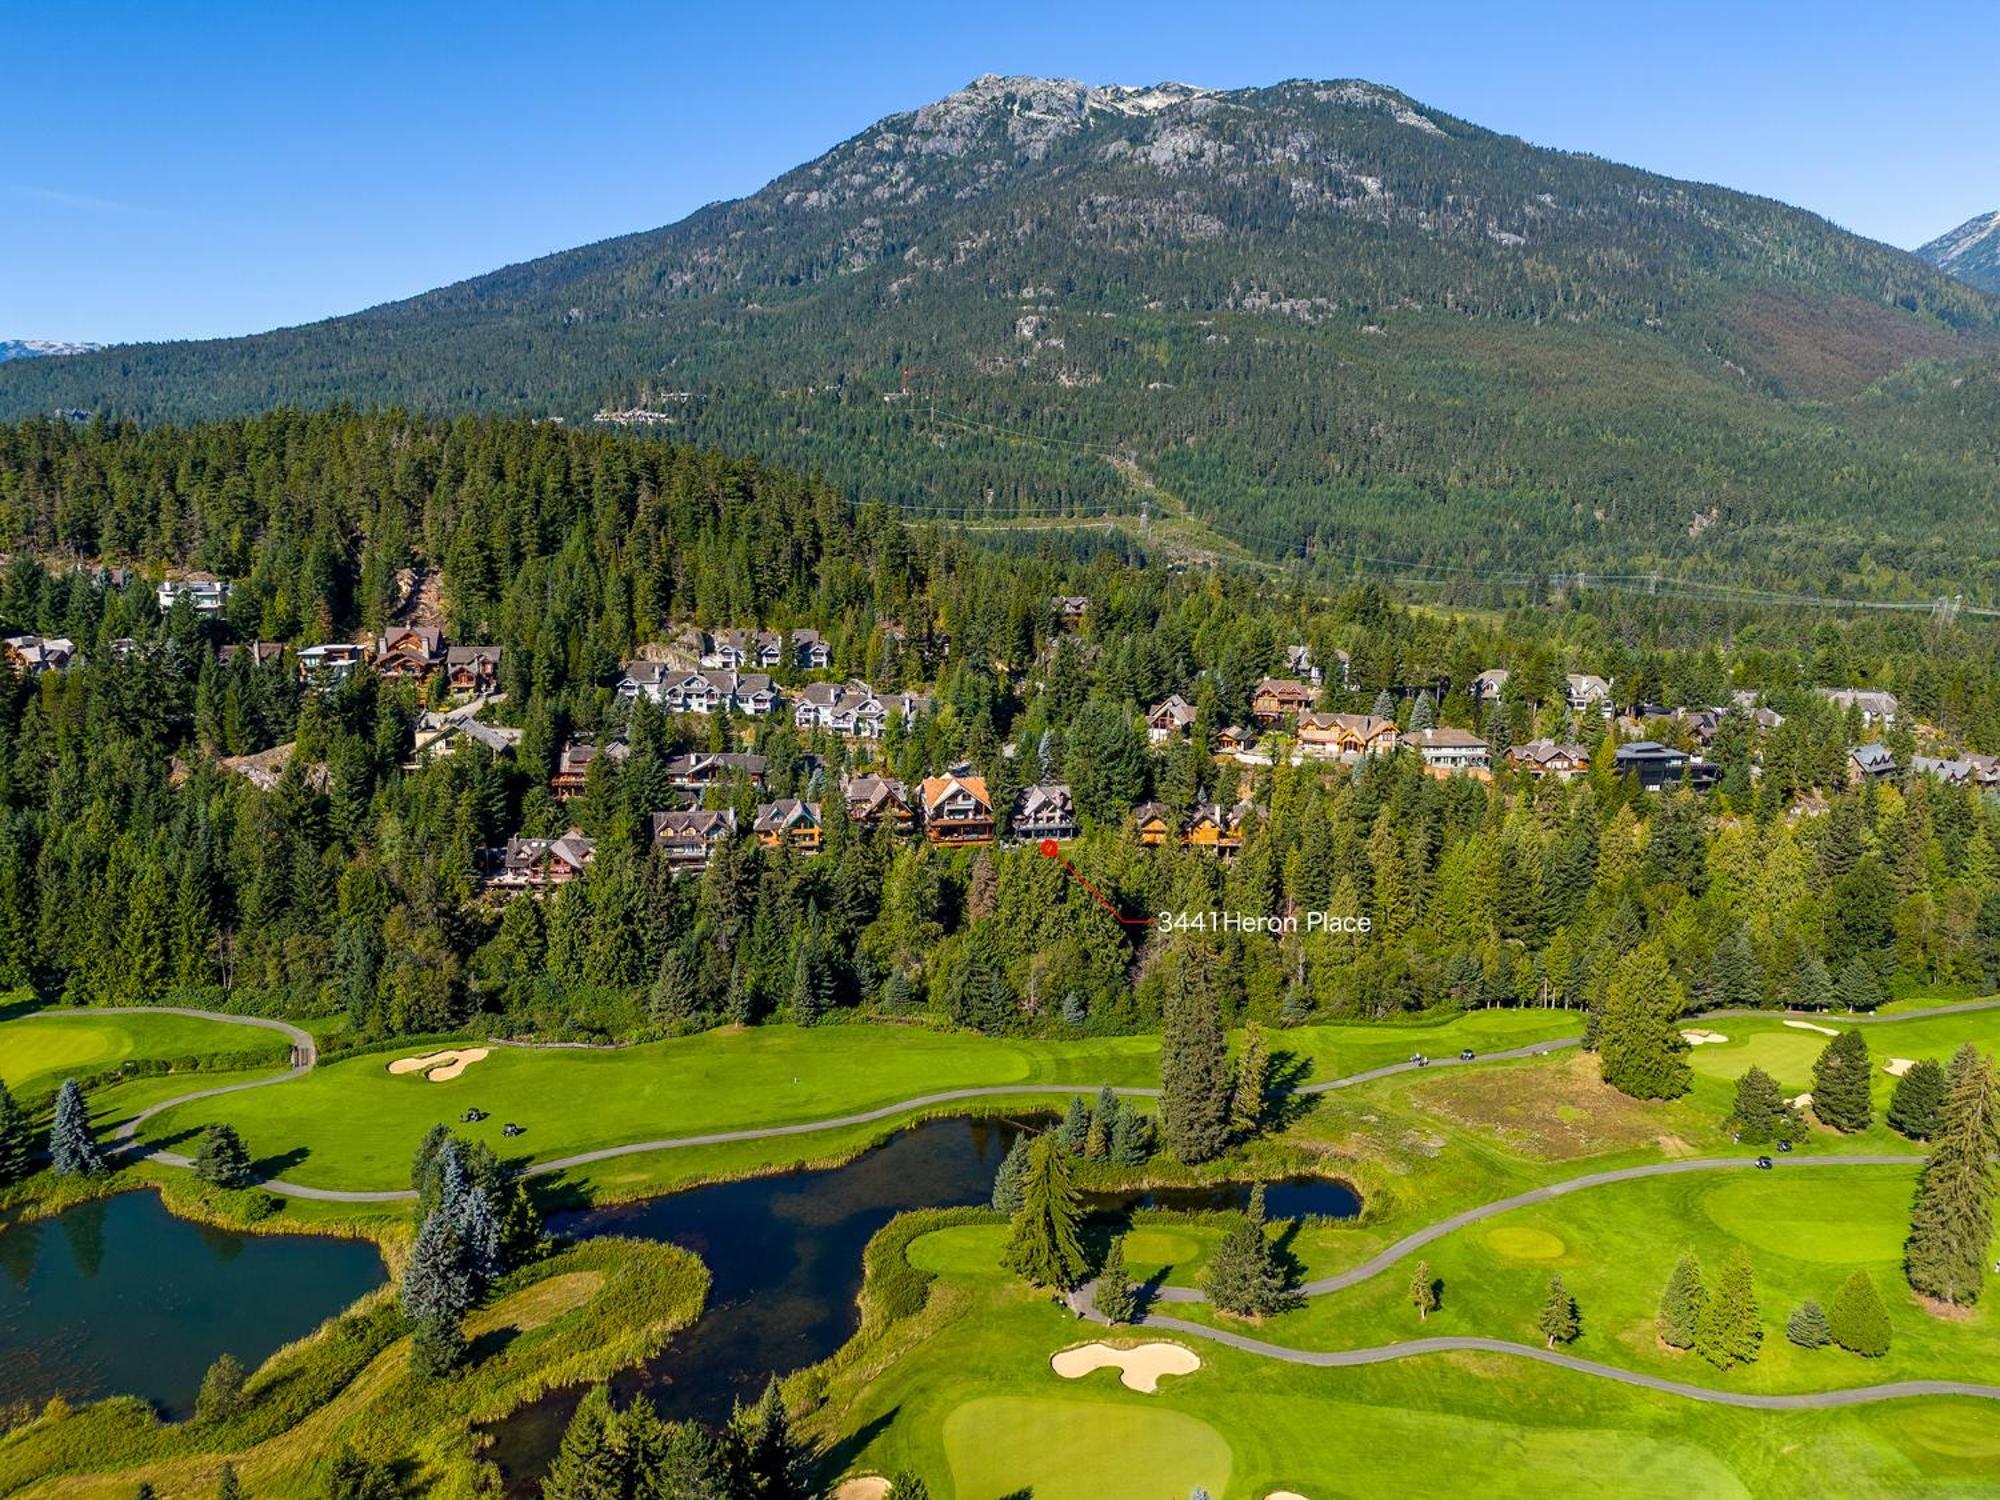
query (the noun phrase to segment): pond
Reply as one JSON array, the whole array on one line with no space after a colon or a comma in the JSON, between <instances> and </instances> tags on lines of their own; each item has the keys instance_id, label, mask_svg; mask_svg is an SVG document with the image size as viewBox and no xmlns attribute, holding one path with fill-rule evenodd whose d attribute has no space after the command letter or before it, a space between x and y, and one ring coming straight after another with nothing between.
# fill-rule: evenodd
<instances>
[{"instance_id":1,"label":"pond","mask_svg":"<svg viewBox=\"0 0 2000 1500\"><path fill-rule=\"evenodd\" d=\"M43 1401L58 1393L74 1401L114 1394L138 1394L172 1419L190 1416L203 1373L216 1357L229 1351L252 1370L279 1347L306 1334L386 1280L385 1267L369 1242L301 1235L257 1236L219 1230L170 1215L155 1193L134 1191L80 1205L51 1218L0 1227L0 1402Z\"/></svg>"},{"instance_id":2,"label":"pond","mask_svg":"<svg viewBox=\"0 0 2000 1500\"><path fill-rule=\"evenodd\" d=\"M850 1338L858 1325L863 1251L869 1239L898 1214L912 1209L985 1204L999 1164L1023 1125L961 1118L920 1123L843 1166L695 1188L652 1200L551 1218L550 1232L571 1237L618 1235L669 1241L699 1254L714 1276L709 1305L700 1321L653 1360L612 1382L620 1403L642 1393L670 1420L723 1421L736 1401L753 1401L769 1378L827 1358ZM574 1387L550 1392L490 1429L493 1444L486 1455L499 1465L513 1494L531 1496L583 1391ZM1328 1179L1298 1179L1267 1185L1267 1211L1273 1218L1311 1215L1353 1217L1361 1201L1347 1184ZM1090 1201L1093 1212L1116 1216L1134 1207L1236 1208L1248 1201L1248 1183L1138 1194L1100 1195Z\"/></svg>"}]
</instances>

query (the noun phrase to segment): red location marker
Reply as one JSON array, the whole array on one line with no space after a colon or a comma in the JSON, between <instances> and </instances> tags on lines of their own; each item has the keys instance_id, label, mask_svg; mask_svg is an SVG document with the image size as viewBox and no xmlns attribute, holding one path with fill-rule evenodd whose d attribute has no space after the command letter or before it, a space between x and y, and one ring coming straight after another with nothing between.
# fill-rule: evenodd
<instances>
[{"instance_id":1,"label":"red location marker","mask_svg":"<svg viewBox=\"0 0 2000 1500\"><path fill-rule=\"evenodd\" d=\"M1054 839L1043 839L1039 845L1039 851L1044 856L1054 858L1059 856L1059 843Z\"/></svg>"}]
</instances>

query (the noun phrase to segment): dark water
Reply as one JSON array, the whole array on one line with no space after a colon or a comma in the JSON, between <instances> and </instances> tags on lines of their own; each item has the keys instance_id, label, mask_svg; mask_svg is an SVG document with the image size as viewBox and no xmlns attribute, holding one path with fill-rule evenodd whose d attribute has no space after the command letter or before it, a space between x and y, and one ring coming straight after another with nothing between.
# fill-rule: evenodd
<instances>
[{"instance_id":1,"label":"dark water","mask_svg":"<svg viewBox=\"0 0 2000 1500\"><path fill-rule=\"evenodd\" d=\"M652 1361L612 1382L620 1403L643 1393L668 1420L723 1421L735 1400L753 1401L769 1378L828 1358L858 1327L863 1250L871 1237L898 1214L912 1209L985 1204L999 1163L1023 1126L1008 1122L948 1119L918 1124L844 1166L697 1188L644 1202L552 1218L550 1232L577 1238L611 1234L671 1242L699 1254L713 1275L710 1303L701 1320ZM555 1390L493 1427L489 1456L508 1478L510 1494L531 1496L583 1391ZM1349 1185L1328 1179L1296 1179L1266 1185L1267 1213L1272 1217L1354 1217L1361 1202ZM1228 1209L1248 1202L1249 1184L1235 1183L1197 1189L1094 1195L1089 1204L1095 1213L1116 1217L1133 1208Z\"/></svg>"},{"instance_id":2,"label":"dark water","mask_svg":"<svg viewBox=\"0 0 2000 1500\"><path fill-rule=\"evenodd\" d=\"M145 1397L172 1419L190 1415L203 1373L216 1356L230 1351L249 1369L383 1282L386 1270L372 1244L314 1236L245 1236L175 1218L151 1192L128 1192L71 1209L51 1219L0 1228L0 1402L25 1399L39 1403L55 1393L75 1400L121 1393Z\"/></svg>"}]
</instances>

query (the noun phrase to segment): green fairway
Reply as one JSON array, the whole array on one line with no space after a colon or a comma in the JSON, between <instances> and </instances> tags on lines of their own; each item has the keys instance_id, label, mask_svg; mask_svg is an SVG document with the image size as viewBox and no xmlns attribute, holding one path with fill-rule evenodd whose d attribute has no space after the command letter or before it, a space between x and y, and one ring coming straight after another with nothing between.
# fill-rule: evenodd
<instances>
[{"instance_id":1,"label":"green fairway","mask_svg":"<svg viewBox=\"0 0 2000 1500\"><path fill-rule=\"evenodd\" d=\"M1754 1064L1772 1075L1788 1093L1810 1090L1813 1063L1832 1037L1796 1024L1800 1017L1762 1016L1723 1017L1707 1023L1696 1017L1685 1023L1689 1030L1711 1029L1729 1037L1727 1042L1693 1047L1687 1057L1698 1075L1732 1083ZM1961 1044L1970 1041L1989 1052L2000 1051L2000 1009L1939 1016L1919 1009L1896 1013L1894 1018L1855 1026L1848 1018L1834 1012L1809 1018L1812 1025L1834 1030L1859 1029L1873 1057L1877 1102L1884 1107L1893 1093L1894 1079L1884 1069L1890 1058L1932 1058L1944 1063Z\"/></svg>"},{"instance_id":2,"label":"green fairway","mask_svg":"<svg viewBox=\"0 0 2000 1500\"><path fill-rule=\"evenodd\" d=\"M162 1061L250 1053L268 1053L273 1062L283 1063L289 1046L273 1032L175 1014L105 1015L73 1011L57 1013L31 1013L0 1023L0 1077L11 1089L35 1091L68 1077L98 1074L127 1061Z\"/></svg>"},{"instance_id":3,"label":"green fairway","mask_svg":"<svg viewBox=\"0 0 2000 1500\"><path fill-rule=\"evenodd\" d=\"M1209 1424L1183 1413L1129 1403L998 1396L971 1400L953 1410L944 1423L943 1443L955 1491L960 1497L1004 1497L1027 1493L1039 1500L1144 1500L1183 1495L1199 1485L1218 1497L1227 1494L1232 1461L1229 1443Z\"/></svg>"}]
</instances>

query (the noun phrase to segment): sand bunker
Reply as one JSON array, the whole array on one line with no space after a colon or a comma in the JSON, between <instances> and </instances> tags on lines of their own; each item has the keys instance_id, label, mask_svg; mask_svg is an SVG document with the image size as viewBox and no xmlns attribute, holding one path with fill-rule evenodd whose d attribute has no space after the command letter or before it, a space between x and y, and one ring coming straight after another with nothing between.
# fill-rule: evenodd
<instances>
[{"instance_id":1,"label":"sand bunker","mask_svg":"<svg viewBox=\"0 0 2000 1500\"><path fill-rule=\"evenodd\" d=\"M472 1064L482 1060L489 1055L489 1049L482 1048L448 1050L426 1055L396 1059L388 1065L389 1074L398 1075L421 1072L426 1074L429 1081L442 1082L457 1078Z\"/></svg>"},{"instance_id":2,"label":"sand bunker","mask_svg":"<svg viewBox=\"0 0 2000 1500\"><path fill-rule=\"evenodd\" d=\"M1890 1059L1885 1063L1884 1071L1889 1075L1900 1078L1916 1065L1916 1060L1898 1057Z\"/></svg>"},{"instance_id":3,"label":"sand bunker","mask_svg":"<svg viewBox=\"0 0 2000 1500\"><path fill-rule=\"evenodd\" d=\"M1156 1393L1161 1376L1190 1374L1199 1369L1201 1362L1193 1351L1178 1344L1155 1342L1122 1349L1100 1342L1060 1351L1051 1358L1051 1365L1056 1374L1066 1379L1076 1379L1105 1367L1118 1368L1125 1387L1144 1393Z\"/></svg>"},{"instance_id":4,"label":"sand bunker","mask_svg":"<svg viewBox=\"0 0 2000 1500\"><path fill-rule=\"evenodd\" d=\"M1787 1019L1783 1023L1786 1027L1815 1032L1829 1036L1836 1036L1840 1034L1837 1029L1802 1020Z\"/></svg>"},{"instance_id":5,"label":"sand bunker","mask_svg":"<svg viewBox=\"0 0 2000 1500\"><path fill-rule=\"evenodd\" d=\"M1307 1500L1304 1496L1289 1490L1272 1491L1266 1496L1266 1500Z\"/></svg>"},{"instance_id":6,"label":"sand bunker","mask_svg":"<svg viewBox=\"0 0 2000 1500\"><path fill-rule=\"evenodd\" d=\"M1730 1040L1726 1034L1703 1030L1682 1030L1681 1035L1691 1046L1725 1043Z\"/></svg>"},{"instance_id":7,"label":"sand bunker","mask_svg":"<svg viewBox=\"0 0 2000 1500\"><path fill-rule=\"evenodd\" d=\"M1791 1107L1796 1110L1805 1110L1810 1109L1812 1102L1812 1095L1809 1091L1795 1097L1789 1101Z\"/></svg>"},{"instance_id":8,"label":"sand bunker","mask_svg":"<svg viewBox=\"0 0 2000 1500\"><path fill-rule=\"evenodd\" d=\"M885 1500L891 1493L890 1480L880 1476L863 1476L848 1479L839 1484L833 1492L832 1500Z\"/></svg>"}]
</instances>

